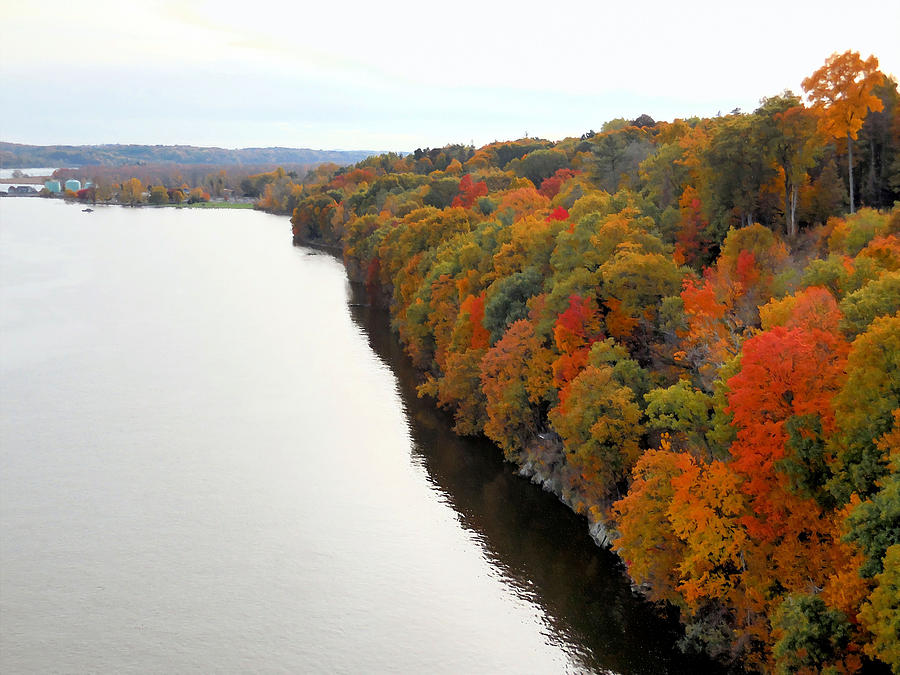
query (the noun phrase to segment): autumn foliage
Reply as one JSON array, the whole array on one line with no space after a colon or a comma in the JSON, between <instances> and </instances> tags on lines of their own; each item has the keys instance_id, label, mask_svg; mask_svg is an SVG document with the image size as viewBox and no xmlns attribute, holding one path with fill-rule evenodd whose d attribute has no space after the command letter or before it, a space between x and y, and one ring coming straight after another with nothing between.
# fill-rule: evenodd
<instances>
[{"instance_id":1,"label":"autumn foliage","mask_svg":"<svg viewBox=\"0 0 900 675\"><path fill-rule=\"evenodd\" d=\"M900 542L897 439L900 432L900 249L900 146L897 83L877 73L877 61L836 54L803 85L811 93L808 106L789 91L767 99L752 113L662 123L620 120L599 132L553 142L530 138L473 148L459 145L378 156L279 190L297 201L292 220L296 239L340 246L350 274L389 306L393 327L423 379L419 390L453 415L456 432L490 437L512 461L594 523L605 524L634 581L651 598L678 606L685 626L685 644L760 670L853 672L868 658L899 668L897 571ZM851 215L848 186L864 207Z\"/></svg>"}]
</instances>

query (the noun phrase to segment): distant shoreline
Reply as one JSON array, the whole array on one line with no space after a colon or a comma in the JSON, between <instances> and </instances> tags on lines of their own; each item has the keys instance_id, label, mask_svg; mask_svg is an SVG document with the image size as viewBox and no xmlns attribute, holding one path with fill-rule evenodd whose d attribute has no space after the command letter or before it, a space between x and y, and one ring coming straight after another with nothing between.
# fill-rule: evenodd
<instances>
[{"instance_id":1,"label":"distant shoreline","mask_svg":"<svg viewBox=\"0 0 900 675\"><path fill-rule=\"evenodd\" d=\"M114 200L99 202L80 201L58 197L47 197L39 193L25 194L11 194L0 192L0 198L39 198L59 200L77 206L89 207L118 206L133 208L189 208L212 209L255 209L255 202L221 201L215 201L175 204L171 203L161 204L138 203L134 204L124 203Z\"/></svg>"}]
</instances>

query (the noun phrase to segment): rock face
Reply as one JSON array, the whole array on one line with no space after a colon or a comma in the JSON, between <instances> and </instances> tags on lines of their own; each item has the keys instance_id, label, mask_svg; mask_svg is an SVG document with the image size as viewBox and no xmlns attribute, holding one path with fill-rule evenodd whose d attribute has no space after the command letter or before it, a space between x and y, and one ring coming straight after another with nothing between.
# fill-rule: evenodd
<instances>
[{"instance_id":1,"label":"rock face","mask_svg":"<svg viewBox=\"0 0 900 675\"><path fill-rule=\"evenodd\" d=\"M570 495L565 489L565 483L563 455L564 451L561 439L554 432L542 432L527 445L521 456L519 466L519 475L529 478L533 483L541 485L543 489L555 495L565 504L574 511L578 511ZM597 545L603 548L609 548L616 534L610 524L600 517L597 512L592 511L585 514L588 519L590 535Z\"/></svg>"}]
</instances>

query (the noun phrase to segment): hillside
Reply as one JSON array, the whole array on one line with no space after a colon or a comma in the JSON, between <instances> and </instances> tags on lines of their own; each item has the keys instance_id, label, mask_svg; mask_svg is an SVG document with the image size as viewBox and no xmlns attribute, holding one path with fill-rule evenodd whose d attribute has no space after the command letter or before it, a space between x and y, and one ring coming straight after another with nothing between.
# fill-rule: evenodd
<instances>
[{"instance_id":1,"label":"hillside","mask_svg":"<svg viewBox=\"0 0 900 675\"><path fill-rule=\"evenodd\" d=\"M419 392L453 415L458 434L488 437L526 474L586 517L594 534L619 553L637 589L677 609L685 628L684 647L701 649L748 672L856 672L879 661L900 674L900 197L900 97L896 81L877 71L877 60L850 52L833 56L803 84L808 104L790 92L764 99L754 112L658 123L648 117L604 123L600 131L555 141L529 138L474 147L458 145L378 157L334 171L321 166L295 185L286 174L269 179L257 206L292 216L294 240L339 246L349 273L389 306L392 325L421 378Z\"/></svg>"},{"instance_id":2,"label":"hillside","mask_svg":"<svg viewBox=\"0 0 900 675\"><path fill-rule=\"evenodd\" d=\"M281 147L232 149L183 145L125 145L115 144L93 145L54 145L42 146L0 142L0 168L21 168L41 166L71 166L94 165L114 166L150 163L158 164L163 163L225 165L274 165L297 164L307 165L328 162L344 165L361 161L373 153L369 151L340 151L287 148Z\"/></svg>"}]
</instances>

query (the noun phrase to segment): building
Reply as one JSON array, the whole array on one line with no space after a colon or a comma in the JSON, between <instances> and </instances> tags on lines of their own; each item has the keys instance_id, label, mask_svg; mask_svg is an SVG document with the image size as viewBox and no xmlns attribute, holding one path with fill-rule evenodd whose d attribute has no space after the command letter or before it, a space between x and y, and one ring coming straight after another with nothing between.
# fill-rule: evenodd
<instances>
[{"instance_id":1,"label":"building","mask_svg":"<svg viewBox=\"0 0 900 675\"><path fill-rule=\"evenodd\" d=\"M76 179L70 179L65 182L65 189L70 191L76 192L81 189L82 186L80 181Z\"/></svg>"},{"instance_id":2,"label":"building","mask_svg":"<svg viewBox=\"0 0 900 675\"><path fill-rule=\"evenodd\" d=\"M44 187L52 193L59 193L61 190L61 185L59 180L49 180L44 183Z\"/></svg>"}]
</instances>

